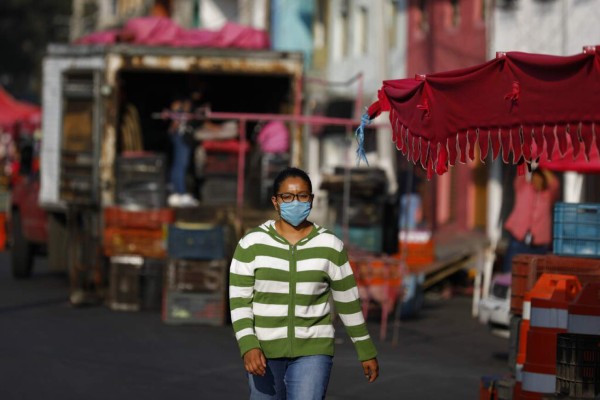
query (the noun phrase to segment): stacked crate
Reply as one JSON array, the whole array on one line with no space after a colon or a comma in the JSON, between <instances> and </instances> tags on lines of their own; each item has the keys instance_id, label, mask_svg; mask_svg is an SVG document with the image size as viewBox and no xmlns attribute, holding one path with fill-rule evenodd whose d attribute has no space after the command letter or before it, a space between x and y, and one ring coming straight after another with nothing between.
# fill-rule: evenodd
<instances>
[{"instance_id":1,"label":"stacked crate","mask_svg":"<svg viewBox=\"0 0 600 400\"><path fill-rule=\"evenodd\" d=\"M129 152L122 155L117 158L115 175L116 177L116 203L121 206L139 209L155 209L165 207L167 195L166 178L167 163L165 155L161 154L145 152Z\"/></svg>"},{"instance_id":2,"label":"stacked crate","mask_svg":"<svg viewBox=\"0 0 600 400\"><path fill-rule=\"evenodd\" d=\"M174 211L165 207L166 203L166 174L167 164L165 155L147 152L125 152L117 157L115 165L116 188L115 193L115 206L104 208L104 225L103 246L105 255L110 257L110 266L108 300L108 305L110 309L134 311L146 309L159 310L162 296L162 280L166 254L166 226L174 221Z\"/></svg>"},{"instance_id":3,"label":"stacked crate","mask_svg":"<svg viewBox=\"0 0 600 400\"><path fill-rule=\"evenodd\" d=\"M168 254L169 258L165 276L165 288L162 315L163 321L168 324L197 324L220 325L225 323L227 302L226 298L228 265L231 252L230 240L231 228L225 224L210 224L194 222L184 222L178 221L168 227Z\"/></svg>"},{"instance_id":4,"label":"stacked crate","mask_svg":"<svg viewBox=\"0 0 600 400\"><path fill-rule=\"evenodd\" d=\"M385 209L387 189L387 179L383 170L372 168L353 169L349 172L350 176L348 182L349 186L349 204L344 204L344 176L345 172L343 168L336 168L335 175L328 177L321 188L329 191L328 195L330 208L334 211L334 234L346 241L349 248L358 249L374 253L382 253L384 249L383 237L385 217ZM344 228L346 220L348 224L347 233Z\"/></svg>"},{"instance_id":5,"label":"stacked crate","mask_svg":"<svg viewBox=\"0 0 600 400\"><path fill-rule=\"evenodd\" d=\"M217 141L205 141L202 145L206 153L203 169L203 181L201 191L201 198L203 203L208 204L235 204L237 195L238 171L239 155L241 151L248 152L248 145L244 146L237 140L221 140Z\"/></svg>"},{"instance_id":6,"label":"stacked crate","mask_svg":"<svg viewBox=\"0 0 600 400\"><path fill-rule=\"evenodd\" d=\"M567 256L591 257L600 258L600 204L596 203L556 203L554 207L553 242L554 253Z\"/></svg>"},{"instance_id":7,"label":"stacked crate","mask_svg":"<svg viewBox=\"0 0 600 400\"><path fill-rule=\"evenodd\" d=\"M170 209L131 210L121 207L109 207L104 210L104 239L103 246L105 255L110 257L110 266L108 304L109 308L116 310L136 311L145 309L154 310L160 309L162 290L162 279L166 255L165 237L166 225L174 221L174 212Z\"/></svg>"}]
</instances>

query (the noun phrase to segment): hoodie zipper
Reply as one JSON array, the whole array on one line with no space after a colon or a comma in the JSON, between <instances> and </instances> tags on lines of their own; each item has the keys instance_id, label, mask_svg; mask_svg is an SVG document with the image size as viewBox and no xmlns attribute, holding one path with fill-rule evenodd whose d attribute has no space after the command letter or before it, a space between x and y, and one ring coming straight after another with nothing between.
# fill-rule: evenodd
<instances>
[{"instance_id":1,"label":"hoodie zipper","mask_svg":"<svg viewBox=\"0 0 600 400\"><path fill-rule=\"evenodd\" d=\"M288 336L290 339L290 357L294 357L294 346L293 346L295 338L295 308L296 280L296 264L295 255L296 245L290 245L291 254L290 265L290 279L289 283L290 293L290 303L288 311L289 320L288 329Z\"/></svg>"}]
</instances>

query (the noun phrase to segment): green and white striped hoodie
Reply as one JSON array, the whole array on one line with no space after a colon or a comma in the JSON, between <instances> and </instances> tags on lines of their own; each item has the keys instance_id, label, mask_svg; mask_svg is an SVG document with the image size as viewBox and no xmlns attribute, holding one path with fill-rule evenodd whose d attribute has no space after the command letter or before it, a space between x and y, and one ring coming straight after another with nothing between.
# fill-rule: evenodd
<instances>
[{"instance_id":1,"label":"green and white striped hoodie","mask_svg":"<svg viewBox=\"0 0 600 400\"><path fill-rule=\"evenodd\" d=\"M252 348L261 348L267 358L295 357L321 354L334 355L334 331L329 299L333 296L334 306L356 348L359 360L364 361L376 357L377 352L370 337L362 314L358 292L353 274L342 241L327 230L315 224L309 235L293 245L276 232L275 221L270 220L251 231L241 239L234 254L230 269L230 305L233 326L242 355Z\"/></svg>"}]
</instances>

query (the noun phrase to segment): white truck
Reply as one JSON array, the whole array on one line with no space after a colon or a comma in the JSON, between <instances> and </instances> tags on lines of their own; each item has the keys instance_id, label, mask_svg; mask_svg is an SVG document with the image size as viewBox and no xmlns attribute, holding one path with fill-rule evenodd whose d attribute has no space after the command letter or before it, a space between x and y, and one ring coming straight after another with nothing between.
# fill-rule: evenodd
<instances>
[{"instance_id":1,"label":"white truck","mask_svg":"<svg viewBox=\"0 0 600 400\"><path fill-rule=\"evenodd\" d=\"M212 110L232 113L299 114L302 95L303 63L302 54L260 50L158 47L118 44L109 46L87 45L50 45L43 63L43 114L39 193L38 202L44 212L34 218L48 218L48 255L54 268L68 270L73 288L89 288L92 292L106 284L106 258L102 253L103 210L117 203L118 176L116 166L122 151L137 151L163 155L165 160L169 160L166 122L151 116L167 108L173 92L190 93L200 86ZM18 256L13 259L20 263L16 269L24 276L31 272L31 257ZM15 203L14 208L22 214L28 212ZM13 250L29 251L31 247L21 246ZM292 151L300 151L301 144L292 145ZM245 126L246 131L251 132L252 126Z\"/></svg>"}]
</instances>

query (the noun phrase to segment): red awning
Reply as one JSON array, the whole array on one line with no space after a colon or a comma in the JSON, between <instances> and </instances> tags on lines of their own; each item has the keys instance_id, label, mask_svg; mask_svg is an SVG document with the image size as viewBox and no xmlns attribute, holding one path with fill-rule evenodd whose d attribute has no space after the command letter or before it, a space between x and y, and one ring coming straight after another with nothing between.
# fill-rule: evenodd
<instances>
[{"instance_id":1,"label":"red awning","mask_svg":"<svg viewBox=\"0 0 600 400\"><path fill-rule=\"evenodd\" d=\"M449 165L474 159L477 154L483 161L491 150L494 159L501 153L503 162L521 164L536 159L545 151L550 158L557 151L562 157L571 149L575 157L591 157L595 133L600 127L600 46L585 48L584 53L572 56L554 56L516 52L500 53L494 60L469 68L406 79L384 81L376 102L368 109L370 120L383 111L389 111L394 140L399 150L415 163L419 162L427 170L429 176L446 172ZM596 138L596 146L600 149L600 138Z\"/></svg>"},{"instance_id":2,"label":"red awning","mask_svg":"<svg viewBox=\"0 0 600 400\"><path fill-rule=\"evenodd\" d=\"M16 100L0 86L0 128L12 132L18 123L22 124L27 129L32 130L40 126L41 119L41 110L38 106L25 102Z\"/></svg>"}]
</instances>

